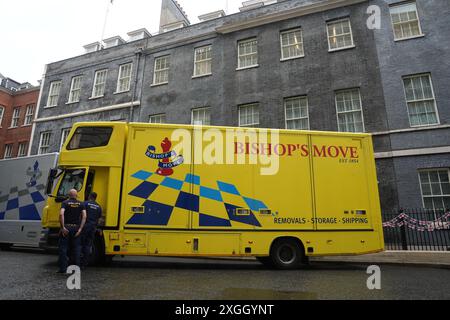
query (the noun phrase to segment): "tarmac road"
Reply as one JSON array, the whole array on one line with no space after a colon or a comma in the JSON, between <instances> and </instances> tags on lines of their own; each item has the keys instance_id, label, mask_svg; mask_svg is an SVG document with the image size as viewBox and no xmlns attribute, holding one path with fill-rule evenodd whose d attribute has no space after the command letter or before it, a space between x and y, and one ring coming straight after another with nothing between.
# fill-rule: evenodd
<instances>
[{"instance_id":1,"label":"tarmac road","mask_svg":"<svg viewBox=\"0 0 450 320\"><path fill-rule=\"evenodd\" d=\"M0 299L90 299L101 300L105 299L196 300L243 300L247 299L268 300L367 299L450 299L450 270L443 268L381 265L381 290L368 290L366 284L368 263L315 262L305 269L293 271L282 271L268 270L255 261L164 258L141 258L137 257L115 258L111 266L106 268L89 268L81 273L81 290L68 290L66 284L68 276L56 274L57 266L56 262L57 256L41 253L37 251L16 250L0 252Z\"/></svg>"}]
</instances>

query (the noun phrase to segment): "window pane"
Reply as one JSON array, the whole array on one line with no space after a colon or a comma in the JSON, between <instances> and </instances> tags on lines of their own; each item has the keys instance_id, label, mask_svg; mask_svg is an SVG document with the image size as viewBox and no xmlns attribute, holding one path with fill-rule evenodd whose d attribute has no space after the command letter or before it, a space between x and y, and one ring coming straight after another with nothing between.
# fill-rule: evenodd
<instances>
[{"instance_id":1,"label":"window pane","mask_svg":"<svg viewBox=\"0 0 450 320\"><path fill-rule=\"evenodd\" d=\"M79 127L76 131L71 140L67 148L69 150L70 150L99 147L108 145L113 129L108 127Z\"/></svg>"}]
</instances>

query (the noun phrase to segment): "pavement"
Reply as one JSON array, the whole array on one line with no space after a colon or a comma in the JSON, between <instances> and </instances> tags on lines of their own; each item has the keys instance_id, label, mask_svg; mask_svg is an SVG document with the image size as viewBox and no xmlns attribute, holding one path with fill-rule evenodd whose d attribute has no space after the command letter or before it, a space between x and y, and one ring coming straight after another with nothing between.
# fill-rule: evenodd
<instances>
[{"instance_id":1,"label":"pavement","mask_svg":"<svg viewBox=\"0 0 450 320\"><path fill-rule=\"evenodd\" d=\"M407 265L428 266L450 268L450 251L386 251L379 253L362 255L358 256L338 256L316 257L309 258L311 262L331 262L354 263L385 264Z\"/></svg>"}]
</instances>

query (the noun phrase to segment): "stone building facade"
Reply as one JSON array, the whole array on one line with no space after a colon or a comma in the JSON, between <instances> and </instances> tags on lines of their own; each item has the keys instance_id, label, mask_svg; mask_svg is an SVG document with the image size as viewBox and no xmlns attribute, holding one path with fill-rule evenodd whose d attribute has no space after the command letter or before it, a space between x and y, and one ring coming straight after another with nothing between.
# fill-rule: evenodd
<instances>
[{"instance_id":1,"label":"stone building facade","mask_svg":"<svg viewBox=\"0 0 450 320\"><path fill-rule=\"evenodd\" d=\"M47 65L37 119L33 128L32 154L58 151L67 131L74 123L82 121L119 121L164 122L180 124L193 123L234 126L368 132L373 133L383 211L401 207L423 207L438 208L450 205L450 185L448 181L450 164L450 91L448 85L450 78L450 44L448 18L450 2L437 0L400 1L396 0L286 0L189 25L184 11L169 17L183 17L179 24L171 20L169 29L161 28L163 32L153 36L144 33L141 39ZM164 0L163 9L172 8L182 10L178 4L166 5L173 0Z\"/></svg>"}]
</instances>

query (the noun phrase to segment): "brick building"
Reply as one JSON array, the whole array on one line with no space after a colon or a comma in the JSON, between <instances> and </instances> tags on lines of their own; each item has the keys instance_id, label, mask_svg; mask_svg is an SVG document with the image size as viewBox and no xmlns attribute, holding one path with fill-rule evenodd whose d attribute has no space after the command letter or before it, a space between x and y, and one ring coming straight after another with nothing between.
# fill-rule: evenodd
<instances>
[{"instance_id":1,"label":"brick building","mask_svg":"<svg viewBox=\"0 0 450 320\"><path fill-rule=\"evenodd\" d=\"M30 142L32 129L32 125L35 115L35 111L40 91L40 87L34 87L28 83L19 83L9 78L4 77L0 73L0 159L4 159L27 156L29 152Z\"/></svg>"},{"instance_id":2,"label":"brick building","mask_svg":"<svg viewBox=\"0 0 450 320\"><path fill-rule=\"evenodd\" d=\"M178 3L172 0L163 0L160 33L152 36L144 30L129 33L129 42L115 39L113 45L108 44L104 50L100 42L86 47L87 54L47 65L42 87L42 97L35 126L32 147L32 154L58 151L71 125L81 121L127 121L184 123L334 131L371 132L374 137L380 192L383 210L401 207L417 207L436 208L450 207L450 91L447 86L450 81L450 23L450 1L434 0L403 1L399 0L312 0L248 1L239 13L226 15L221 11L203 15L200 23L191 25ZM380 29L368 27L369 12L379 13Z\"/></svg>"}]
</instances>

